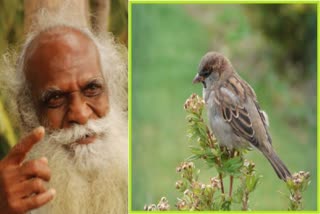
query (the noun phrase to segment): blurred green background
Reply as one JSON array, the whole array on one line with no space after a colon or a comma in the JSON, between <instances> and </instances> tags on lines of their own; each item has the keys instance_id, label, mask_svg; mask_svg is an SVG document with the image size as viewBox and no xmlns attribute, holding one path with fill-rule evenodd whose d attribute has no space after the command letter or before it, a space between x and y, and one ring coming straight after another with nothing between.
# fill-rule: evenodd
<instances>
[{"instance_id":1,"label":"blurred green background","mask_svg":"<svg viewBox=\"0 0 320 214\"><path fill-rule=\"evenodd\" d=\"M20 46L23 42L24 38L24 2L19 0L0 0L0 54L1 58L0 63L3 55L6 51L14 49L18 53ZM18 126L9 113L9 108L8 101L11 97L5 95L4 91L0 91L0 160L4 157L9 150L17 141L19 135ZM108 27L108 31L113 33L118 41L127 45L127 0L109 0L111 6L109 20L106 19L105 23ZM92 24L92 28L95 28L94 19L98 17L97 12L100 9L102 1L108 1L106 0L83 0L88 2L89 8L91 14L90 21Z\"/></svg>"},{"instance_id":2,"label":"blurred green background","mask_svg":"<svg viewBox=\"0 0 320 214\"><path fill-rule=\"evenodd\" d=\"M261 106L268 113L271 126L270 130L274 148L292 172L303 170L311 172L311 183L304 195L305 210L316 210L317 194L317 182L316 99L316 5L289 4L285 5L220 5L216 4L206 5L155 5L132 4L132 11L132 206L132 210L142 210L145 204L157 203L163 195L167 197L173 210L179 193L175 189L175 182L180 178L174 169L190 155L186 133L187 129L183 107L184 101L194 92L202 96L202 86L191 83L196 73L199 61L206 52L213 50L221 52L229 58L238 72L255 90ZM287 210L288 204L286 197L288 193L284 182L280 181L267 161L258 151L254 150L246 156L255 162L258 173L264 176L250 199L250 207L254 210ZM213 169L209 169L200 162L195 163L201 170L200 181L208 183L210 178L217 174Z\"/></svg>"}]
</instances>

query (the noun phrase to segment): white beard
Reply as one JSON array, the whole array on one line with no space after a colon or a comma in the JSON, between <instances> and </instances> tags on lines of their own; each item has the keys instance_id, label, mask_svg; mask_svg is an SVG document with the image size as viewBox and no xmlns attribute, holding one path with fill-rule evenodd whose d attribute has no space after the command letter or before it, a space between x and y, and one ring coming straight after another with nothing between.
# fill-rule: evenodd
<instances>
[{"instance_id":1,"label":"white beard","mask_svg":"<svg viewBox=\"0 0 320 214\"><path fill-rule=\"evenodd\" d=\"M28 159L39 158L43 156L47 157L51 171L51 178L48 187L54 188L57 192L53 201L42 207L36 210L31 213L60 214L68 213L72 214L103 213L122 214L127 213L127 168L128 164L127 149L127 123L124 118L115 112L111 111L106 118L90 121L86 126L79 126L49 134L40 142L36 144L30 153ZM93 143L86 145L75 144L69 142L74 142L87 134L92 134L94 133L100 136ZM65 143L65 139L68 139L68 143Z\"/></svg>"}]
</instances>

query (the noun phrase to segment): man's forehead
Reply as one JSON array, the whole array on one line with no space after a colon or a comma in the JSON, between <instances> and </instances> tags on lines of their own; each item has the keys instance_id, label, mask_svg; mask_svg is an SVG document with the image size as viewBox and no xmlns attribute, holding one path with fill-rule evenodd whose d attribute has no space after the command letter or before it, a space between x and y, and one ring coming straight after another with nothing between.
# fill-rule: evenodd
<instances>
[{"instance_id":1,"label":"man's forehead","mask_svg":"<svg viewBox=\"0 0 320 214\"><path fill-rule=\"evenodd\" d=\"M78 29L72 27L62 26L55 26L50 28L49 28L38 33L32 40L28 46L28 49L34 47L38 44L55 41L60 39L63 38L67 39L68 38L79 39L77 40L82 39L86 40L90 42L92 40L85 33Z\"/></svg>"},{"instance_id":2,"label":"man's forehead","mask_svg":"<svg viewBox=\"0 0 320 214\"><path fill-rule=\"evenodd\" d=\"M99 53L93 41L86 35L85 35L80 31L75 29L63 27L56 27L58 28L51 29L39 34L31 43L27 49L24 67L24 71L28 82L32 84L42 84L41 81L46 81L66 76L67 77L70 73L75 72L81 68L83 76L87 75L86 70L94 69L101 74L100 70ZM64 71L64 76L59 75Z\"/></svg>"},{"instance_id":3,"label":"man's forehead","mask_svg":"<svg viewBox=\"0 0 320 214\"><path fill-rule=\"evenodd\" d=\"M29 62L41 56L46 56L47 54L52 55L59 55L63 56L71 52L71 53L75 54L78 52L83 52L95 50L96 52L96 47L92 39L79 30L70 27L60 26L50 28L46 30L41 32L31 41L26 50L25 61L25 66L28 66ZM48 57L48 62L53 58Z\"/></svg>"}]
</instances>

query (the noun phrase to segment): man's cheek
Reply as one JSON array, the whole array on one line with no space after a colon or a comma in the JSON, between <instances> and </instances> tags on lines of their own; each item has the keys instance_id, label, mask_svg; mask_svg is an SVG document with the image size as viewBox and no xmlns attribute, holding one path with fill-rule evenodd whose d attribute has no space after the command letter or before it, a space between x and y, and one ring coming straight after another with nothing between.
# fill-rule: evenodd
<instances>
[{"instance_id":1,"label":"man's cheek","mask_svg":"<svg viewBox=\"0 0 320 214\"><path fill-rule=\"evenodd\" d=\"M52 129L59 129L63 128L63 117L64 113L60 110L54 109L50 109L46 111L43 111L42 113L40 122L44 127Z\"/></svg>"},{"instance_id":2,"label":"man's cheek","mask_svg":"<svg viewBox=\"0 0 320 214\"><path fill-rule=\"evenodd\" d=\"M105 94L104 98L102 102L105 104L103 105L104 111L104 115L103 113L102 117L107 115L109 113L110 109L109 97L108 94Z\"/></svg>"},{"instance_id":3,"label":"man's cheek","mask_svg":"<svg viewBox=\"0 0 320 214\"><path fill-rule=\"evenodd\" d=\"M95 98L97 99L90 100L90 104L88 105L92 108L93 112L95 112L97 117L100 118L105 116L109 113L110 109L109 100L107 95L105 94L102 95L102 96Z\"/></svg>"}]
</instances>

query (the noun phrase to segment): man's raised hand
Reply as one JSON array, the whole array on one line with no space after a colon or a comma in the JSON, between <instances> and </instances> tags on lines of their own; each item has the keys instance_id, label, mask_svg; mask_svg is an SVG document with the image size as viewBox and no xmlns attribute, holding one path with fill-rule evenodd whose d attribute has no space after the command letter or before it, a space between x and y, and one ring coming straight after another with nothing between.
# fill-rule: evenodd
<instances>
[{"instance_id":1,"label":"man's raised hand","mask_svg":"<svg viewBox=\"0 0 320 214\"><path fill-rule=\"evenodd\" d=\"M37 159L23 162L26 156L33 146L43 138L44 134L44 127L38 127L25 137L21 139L20 143L14 146L6 157L0 161L0 214L15 214L26 213L26 212L40 207L53 199L55 193L55 189L46 189L44 182L50 181L50 170L48 166L48 160L44 157Z\"/></svg>"}]
</instances>

